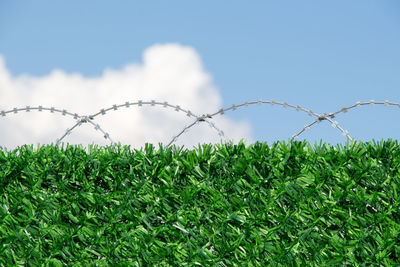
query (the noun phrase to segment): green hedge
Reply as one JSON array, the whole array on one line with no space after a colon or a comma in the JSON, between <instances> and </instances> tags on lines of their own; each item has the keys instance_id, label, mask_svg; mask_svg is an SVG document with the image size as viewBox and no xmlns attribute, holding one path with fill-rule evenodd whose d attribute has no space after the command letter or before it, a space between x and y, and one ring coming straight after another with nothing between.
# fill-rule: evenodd
<instances>
[{"instance_id":1,"label":"green hedge","mask_svg":"<svg viewBox=\"0 0 400 267\"><path fill-rule=\"evenodd\" d=\"M191 150L178 147L167 148L147 145L139 151L126 146L100 147L92 146L87 150L81 146L24 146L12 151L0 150L0 265L57 266L69 265L112 266L238 266L355 265L366 264L391 266L400 264L400 209L399 205L400 149L398 142L390 140L368 143L354 142L335 147L328 144L311 145L306 142L277 142L268 147L267 143L203 145Z\"/></svg>"}]
</instances>

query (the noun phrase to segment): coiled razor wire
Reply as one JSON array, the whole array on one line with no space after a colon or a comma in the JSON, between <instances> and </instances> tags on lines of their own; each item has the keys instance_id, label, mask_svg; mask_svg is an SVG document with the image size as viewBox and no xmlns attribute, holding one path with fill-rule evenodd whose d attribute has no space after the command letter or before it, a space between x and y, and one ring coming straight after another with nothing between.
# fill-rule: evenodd
<instances>
[{"instance_id":1,"label":"coiled razor wire","mask_svg":"<svg viewBox=\"0 0 400 267\"><path fill-rule=\"evenodd\" d=\"M291 141L297 139L301 134L322 121L326 121L330 122L332 127L338 129L342 135L351 141L352 139L347 130L343 129L337 121L332 120L338 113L346 113L352 109L367 105L371 105L398 106L400 109L400 103L388 101L378 101L372 100L365 102L357 102L352 105L344 107L335 112L318 114L311 110L297 105L288 104L287 102L279 102L272 100L265 101L261 100L246 102L239 104L234 104L227 108L223 108L211 114L197 115L189 110L182 108L178 105L172 105L167 102L159 102L154 100L148 101L140 100L136 102L128 102L118 105L115 104L109 108L103 109L96 113L91 115L81 115L70 112L64 109L59 109L52 107L48 108L43 106L33 107L27 106L23 108L14 108L10 110L1 110L0 117L4 117L10 114L15 114L19 112L41 111L50 111L50 113L59 114L63 116L70 116L77 121L71 128L67 128L62 136L56 140L57 145L75 129L85 123L91 124L96 131L100 131L104 138L109 141L113 145L115 143L108 133L98 124L93 122L97 116L104 115L124 107L129 108L135 106L141 107L144 106L152 106L150 107L160 106L186 114L186 116L195 118L193 122L186 126L171 139L167 146L170 146L177 141L177 139L195 125L203 122L216 131L221 138L226 138L224 132L217 127L211 120L218 115L223 115L229 111L234 111L240 108L256 105L270 104L272 106L279 105L285 108L291 108L305 113L312 117L315 117L315 120L306 125L291 137Z\"/></svg>"}]
</instances>

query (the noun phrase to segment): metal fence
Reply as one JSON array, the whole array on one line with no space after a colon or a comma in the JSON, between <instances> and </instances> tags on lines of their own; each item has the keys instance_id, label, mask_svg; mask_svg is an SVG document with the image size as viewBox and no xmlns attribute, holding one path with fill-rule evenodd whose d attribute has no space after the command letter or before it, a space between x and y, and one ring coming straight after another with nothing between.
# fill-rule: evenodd
<instances>
[{"instance_id":1,"label":"metal fence","mask_svg":"<svg viewBox=\"0 0 400 267\"><path fill-rule=\"evenodd\" d=\"M168 146L172 145L182 135L191 128L200 123L205 123L216 131L221 138L225 138L224 132L218 128L216 124L212 121L214 117L230 112L242 109L252 105L263 105L268 104L272 106L277 105L298 111L307 113L309 116L314 117L314 120L306 125L296 133L292 135L291 140L297 139L301 134L315 125L323 121L327 121L345 137L352 140L348 130L342 128L336 120L333 120L338 113L346 113L352 109L368 105L398 106L400 109L400 103L388 101L378 101L372 100L365 102L357 102L352 105L344 107L334 112L328 113L317 113L309 109L297 105L293 105L286 102L280 102L272 100L260 100L235 104L229 107L220 109L214 113L198 115L178 105L173 105L167 102L161 102L153 100L149 101L144 101L140 100L136 102L125 102L124 104L114 105L110 107L102 109L96 113L89 115L83 115L52 107L45 107L41 106L33 107L29 106L0 111L0 118L21 112L32 112L30 111L44 112L42 111L53 113L62 116L70 116L74 118L76 122L72 127L66 129L64 134L55 141L58 144L75 129L85 123L91 124L95 130L100 131L104 138L112 144L115 143L108 133L97 123L94 122L95 118L101 115L105 115L123 108L150 106L151 107L162 107L172 111L181 112L185 114L189 117L193 118L193 122L186 126L174 136L168 144Z\"/></svg>"}]
</instances>

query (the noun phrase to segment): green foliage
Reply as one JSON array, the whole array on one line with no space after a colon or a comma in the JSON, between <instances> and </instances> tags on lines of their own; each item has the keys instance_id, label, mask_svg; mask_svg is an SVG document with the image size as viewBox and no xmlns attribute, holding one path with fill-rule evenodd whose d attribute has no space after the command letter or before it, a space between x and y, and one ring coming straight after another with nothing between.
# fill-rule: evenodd
<instances>
[{"instance_id":1,"label":"green foliage","mask_svg":"<svg viewBox=\"0 0 400 267\"><path fill-rule=\"evenodd\" d=\"M88 152L81 146L42 146L35 149L31 146L24 146L12 151L0 151L0 265L57 266L69 265L112 266L182 266L280 266L373 265L392 266L400 264L400 209L399 205L400 147L396 140L368 143L353 142L335 147L322 143L313 147L307 142L277 142L269 146L263 142L246 146L243 142L237 144L199 145L197 149L189 150L178 147L155 147L149 144L137 151L128 146L90 147Z\"/></svg>"}]
</instances>

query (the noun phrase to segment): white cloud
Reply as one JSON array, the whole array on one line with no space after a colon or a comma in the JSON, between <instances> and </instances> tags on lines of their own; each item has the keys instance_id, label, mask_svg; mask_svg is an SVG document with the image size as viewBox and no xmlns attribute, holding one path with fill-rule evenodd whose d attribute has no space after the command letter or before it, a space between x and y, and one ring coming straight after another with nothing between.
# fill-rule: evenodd
<instances>
[{"instance_id":1,"label":"white cloud","mask_svg":"<svg viewBox=\"0 0 400 267\"><path fill-rule=\"evenodd\" d=\"M53 107L82 115L95 114L103 108L107 108L127 102L148 101L153 100L178 105L199 115L218 111L221 107L221 96L213 85L210 75L204 71L200 57L194 49L176 44L153 45L144 52L143 63L127 65L121 70L106 69L100 77L85 77L78 73L68 74L61 70L54 70L46 76L38 77L28 75L12 76L6 67L5 60L0 56L0 112L26 106L35 107ZM145 142L166 144L187 125L191 124L195 119L170 108L145 106L145 107L132 106L128 108L122 108L96 117L93 121L106 131L114 141L141 148ZM77 122L73 117L63 116L59 113L52 114L48 111L39 112L33 109L31 112L8 113L5 117L0 116L0 145L10 149L23 144L46 144L54 142L64 134L66 129L70 128ZM220 138L215 130L210 128L206 123L202 122L193 127L179 138L176 144L191 147L200 143L219 142ZM105 145L110 143L91 124L85 123L75 129L62 141L70 143L86 145L90 143ZM243 138L251 140L251 130L248 122L237 122L223 116L218 116L211 120L219 128L224 131L228 138L237 141Z\"/></svg>"}]
</instances>

